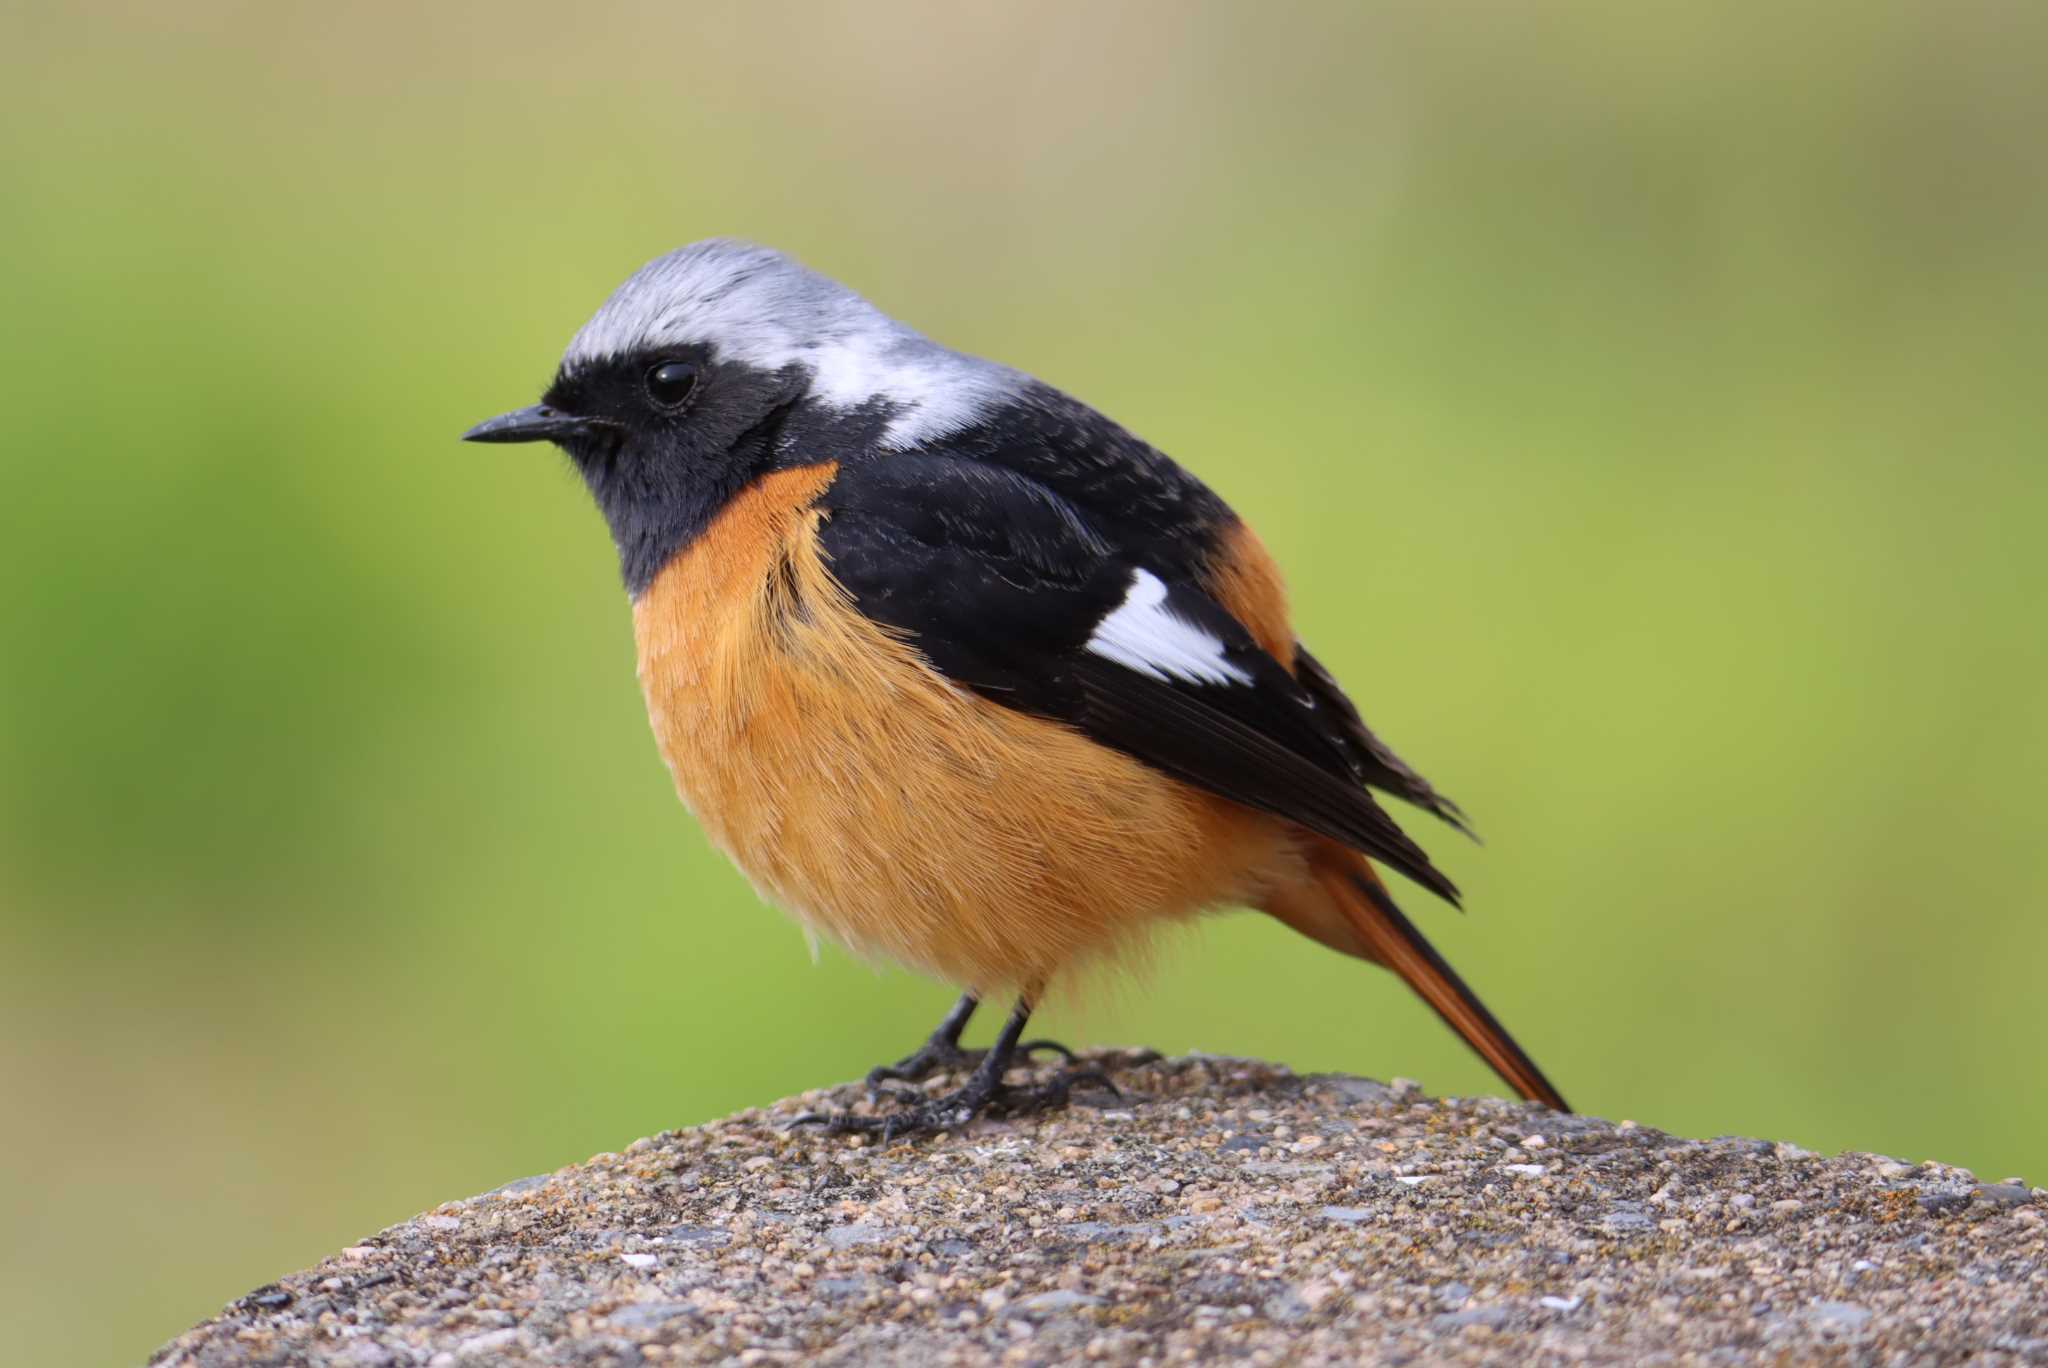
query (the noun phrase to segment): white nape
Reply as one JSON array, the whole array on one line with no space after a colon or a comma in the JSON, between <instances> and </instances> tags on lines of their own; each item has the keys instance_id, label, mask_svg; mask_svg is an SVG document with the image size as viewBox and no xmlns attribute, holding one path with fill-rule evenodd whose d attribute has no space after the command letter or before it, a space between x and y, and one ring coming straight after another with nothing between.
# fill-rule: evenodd
<instances>
[{"instance_id":1,"label":"white nape","mask_svg":"<svg viewBox=\"0 0 2048 1368\"><path fill-rule=\"evenodd\" d=\"M1085 646L1089 652L1162 681L1223 685L1250 685L1253 677L1227 658L1224 644L1197 625L1174 613L1166 604L1168 588L1155 574L1141 568L1134 570L1124 601L1098 624Z\"/></svg>"}]
</instances>

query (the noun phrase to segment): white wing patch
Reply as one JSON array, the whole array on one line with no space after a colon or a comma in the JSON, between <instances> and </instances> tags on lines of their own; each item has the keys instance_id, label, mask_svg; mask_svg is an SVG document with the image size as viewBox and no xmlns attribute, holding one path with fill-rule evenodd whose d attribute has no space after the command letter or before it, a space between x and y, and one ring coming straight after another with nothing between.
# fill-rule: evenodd
<instances>
[{"instance_id":1,"label":"white wing patch","mask_svg":"<svg viewBox=\"0 0 2048 1368\"><path fill-rule=\"evenodd\" d=\"M1224 644L1197 625L1174 613L1166 604L1168 588L1155 574L1141 568L1134 570L1124 601L1098 624L1085 646L1089 652L1159 680L1224 685L1251 685L1253 677L1227 658Z\"/></svg>"}]
</instances>

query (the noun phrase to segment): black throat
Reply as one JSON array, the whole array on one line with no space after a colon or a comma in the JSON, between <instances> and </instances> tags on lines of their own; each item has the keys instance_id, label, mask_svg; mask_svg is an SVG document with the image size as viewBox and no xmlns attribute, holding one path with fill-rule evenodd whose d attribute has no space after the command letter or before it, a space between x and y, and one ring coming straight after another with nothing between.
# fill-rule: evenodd
<instances>
[{"instance_id":1,"label":"black throat","mask_svg":"<svg viewBox=\"0 0 2048 1368\"><path fill-rule=\"evenodd\" d=\"M616 426L610 432L564 444L611 530L627 594L637 599L668 564L708 529L728 503L750 484L772 471L840 460L877 443L890 415L883 404L836 411L809 397L810 373L796 366L770 371L701 358L702 376L689 402L676 412L656 411L645 400L642 381L650 367L672 358L674 354L627 357L557 378L546 402L567 412L604 416Z\"/></svg>"},{"instance_id":2,"label":"black throat","mask_svg":"<svg viewBox=\"0 0 2048 1368\"><path fill-rule=\"evenodd\" d=\"M695 541L744 487L776 465L783 431L798 402L792 399L775 406L717 450L667 451L652 443L600 438L569 452L607 523L618 555L622 580L629 596L637 598L674 557Z\"/></svg>"}]
</instances>

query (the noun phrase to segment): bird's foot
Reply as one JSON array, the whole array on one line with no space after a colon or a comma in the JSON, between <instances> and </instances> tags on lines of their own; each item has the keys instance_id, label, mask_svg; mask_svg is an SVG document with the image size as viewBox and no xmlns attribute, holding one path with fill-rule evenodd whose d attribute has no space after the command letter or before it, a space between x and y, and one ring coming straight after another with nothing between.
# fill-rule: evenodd
<instances>
[{"instance_id":1,"label":"bird's foot","mask_svg":"<svg viewBox=\"0 0 2048 1368\"><path fill-rule=\"evenodd\" d=\"M865 1086L871 1099L883 1091L882 1084L889 1082L917 1083L943 1072L969 1069L979 1064L987 1052L962 1048L954 1041L936 1035L913 1052L892 1064L878 1065L865 1075Z\"/></svg>"},{"instance_id":2,"label":"bird's foot","mask_svg":"<svg viewBox=\"0 0 2048 1368\"><path fill-rule=\"evenodd\" d=\"M979 1116L1014 1116L1055 1109L1067 1104L1073 1088L1090 1084L1121 1098L1113 1082L1101 1070L1085 1068L1065 1069L1046 1082L1028 1086L1011 1086L985 1069L977 1069L962 1088L933 1098L905 1089L887 1089L881 1094L897 1108L877 1115L861 1115L850 1112L806 1113L788 1123L790 1128L814 1125L833 1135L859 1134L878 1137L882 1143L937 1133L963 1126ZM1055 1047L1069 1060L1074 1056L1062 1047Z\"/></svg>"},{"instance_id":3,"label":"bird's foot","mask_svg":"<svg viewBox=\"0 0 2048 1368\"><path fill-rule=\"evenodd\" d=\"M891 1064L876 1066L865 1075L865 1086L871 1101L884 1094L901 1099L907 1095L904 1090L883 1088L889 1082L918 1083L942 1073L976 1068L986 1059L987 1050L962 1048L955 1041L936 1034L911 1054ZM1028 1060L1037 1052L1053 1053L1071 1065L1076 1053L1062 1044L1049 1040L1035 1040L1016 1046L1017 1053Z\"/></svg>"}]
</instances>

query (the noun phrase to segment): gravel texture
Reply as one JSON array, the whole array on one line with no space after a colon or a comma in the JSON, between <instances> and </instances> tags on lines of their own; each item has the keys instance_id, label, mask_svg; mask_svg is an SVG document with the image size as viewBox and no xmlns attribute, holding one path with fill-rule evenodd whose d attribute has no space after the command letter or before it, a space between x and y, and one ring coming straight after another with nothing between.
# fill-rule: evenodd
<instances>
[{"instance_id":1,"label":"gravel texture","mask_svg":"<svg viewBox=\"0 0 2048 1368\"><path fill-rule=\"evenodd\" d=\"M781 1127L803 1109L854 1105L858 1089L821 1091L690 1130L669 1133L421 1215L247 1296L157 1352L157 1366L724 1363L1419 1362L1588 1363L2048 1363L2048 1191L1858 1152L1825 1158L1790 1145L1743 1139L1700 1141L1492 1100L1428 1100L1412 1084L1296 1074L1255 1061L1099 1055L1125 1095L1080 1094L1071 1109L883 1147Z\"/></svg>"}]
</instances>

